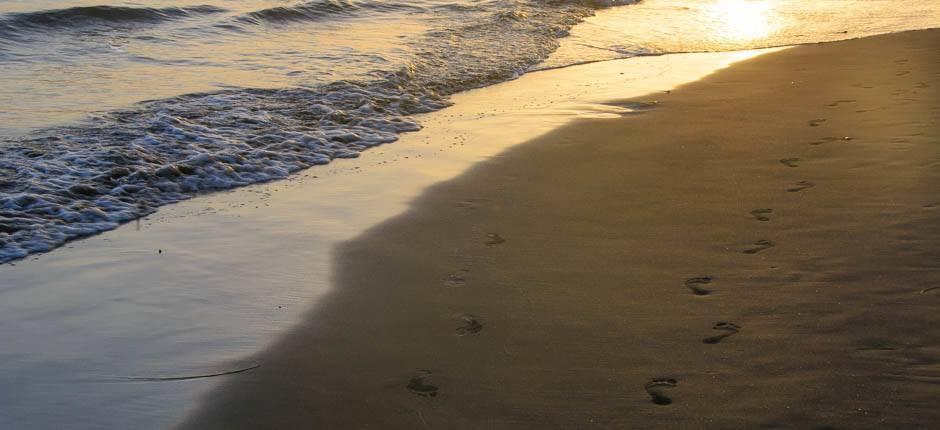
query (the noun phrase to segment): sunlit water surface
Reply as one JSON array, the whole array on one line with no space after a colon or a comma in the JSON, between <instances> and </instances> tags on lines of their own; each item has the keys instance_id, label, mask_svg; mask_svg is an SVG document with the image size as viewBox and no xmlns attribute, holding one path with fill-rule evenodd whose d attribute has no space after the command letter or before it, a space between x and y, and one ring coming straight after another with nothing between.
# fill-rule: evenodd
<instances>
[{"instance_id":1,"label":"sunlit water surface","mask_svg":"<svg viewBox=\"0 0 940 430\"><path fill-rule=\"evenodd\" d=\"M571 37L565 39L549 60L536 68L560 67L576 63L646 55L655 55L684 52L708 52L749 49L841 40L900 31L940 27L940 2L929 0L898 1L894 0L648 0L629 7L603 10L573 30Z\"/></svg>"},{"instance_id":2,"label":"sunlit water surface","mask_svg":"<svg viewBox=\"0 0 940 430\"><path fill-rule=\"evenodd\" d=\"M401 133L419 130L413 115L447 107L455 93L512 79L530 70L641 55L736 50L841 39L934 26L940 22L940 2L929 0L646 0L473 1L319 0L189 0L103 3L45 0L0 2L0 114L0 208L9 211L0 229L0 263L51 250L70 240L105 231L197 194L284 178L300 170L341 158L356 158L362 150L395 141Z\"/></svg>"}]
</instances>

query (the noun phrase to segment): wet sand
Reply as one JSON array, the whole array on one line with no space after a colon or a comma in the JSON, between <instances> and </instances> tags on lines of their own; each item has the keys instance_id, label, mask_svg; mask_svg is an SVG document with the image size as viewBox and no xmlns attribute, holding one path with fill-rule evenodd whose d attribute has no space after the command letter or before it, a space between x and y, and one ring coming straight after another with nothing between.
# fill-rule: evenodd
<instances>
[{"instance_id":1,"label":"wet sand","mask_svg":"<svg viewBox=\"0 0 940 430\"><path fill-rule=\"evenodd\" d=\"M17 388L0 393L0 422L10 428L168 428L189 414L202 394L235 376L147 382L224 373L256 365L251 356L267 347L296 325L335 287L330 281L334 247L403 212L428 186L458 177L479 162L582 117L613 117L624 109L602 104L613 97L636 97L693 82L731 64L772 50L687 54L628 59L527 74L520 79L455 95L453 107L416 118L425 126L421 132L404 134L399 142L364 152L358 159L345 159L304 171L285 180L211 194L161 208L156 214L101 235L75 242L52 252L0 267L0 325L18 328L0 332L3 359L0 363L0 385Z\"/></svg>"},{"instance_id":2,"label":"wet sand","mask_svg":"<svg viewBox=\"0 0 940 430\"><path fill-rule=\"evenodd\" d=\"M261 367L233 376L208 395L183 428L926 428L940 420L940 329L936 317L940 300L940 160L938 156L940 108L940 31L922 31L789 49L740 63L678 90L619 103L644 108L620 118L580 120L483 163L458 178L432 187L407 211L335 250L335 290L283 339L254 358Z\"/></svg>"}]
</instances>

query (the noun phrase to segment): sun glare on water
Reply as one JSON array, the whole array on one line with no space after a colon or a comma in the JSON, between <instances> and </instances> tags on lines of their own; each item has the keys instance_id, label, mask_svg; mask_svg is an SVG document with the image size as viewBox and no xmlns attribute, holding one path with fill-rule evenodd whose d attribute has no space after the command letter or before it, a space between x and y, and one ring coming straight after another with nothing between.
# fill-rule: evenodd
<instances>
[{"instance_id":1,"label":"sun glare on water","mask_svg":"<svg viewBox=\"0 0 940 430\"><path fill-rule=\"evenodd\" d=\"M738 41L744 41L760 39L768 36L775 30L771 19L774 12L773 1L769 0L717 0L707 6L707 16L716 23L715 30L720 38Z\"/></svg>"}]
</instances>

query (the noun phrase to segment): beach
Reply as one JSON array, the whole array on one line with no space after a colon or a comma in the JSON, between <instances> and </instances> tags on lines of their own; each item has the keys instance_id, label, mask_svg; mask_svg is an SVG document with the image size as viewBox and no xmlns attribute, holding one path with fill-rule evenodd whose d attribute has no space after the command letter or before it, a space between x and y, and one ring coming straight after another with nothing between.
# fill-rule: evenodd
<instances>
[{"instance_id":1,"label":"beach","mask_svg":"<svg viewBox=\"0 0 940 430\"><path fill-rule=\"evenodd\" d=\"M456 177L493 156L579 118L616 117L631 110L603 103L611 99L666 91L772 49L721 53L683 54L626 59L528 74L519 79L454 95L452 108L419 116L422 132L405 134L399 142L293 175L289 179L204 195L160 209L157 213L106 233L75 242L54 251L0 266L0 325L17 328L0 333L3 350L0 385L17 388L0 393L0 421L12 427L47 428L168 428L199 407L198 398L222 382L245 375L224 373L257 368L253 356L305 320L306 313L337 287L332 279L333 249L375 225L404 212L427 187Z\"/></svg>"},{"instance_id":2,"label":"beach","mask_svg":"<svg viewBox=\"0 0 940 430\"><path fill-rule=\"evenodd\" d=\"M747 60L680 88L609 103L626 110L596 118L581 118L473 166L468 172L427 189L401 214L336 247L331 255L333 288L287 334L250 359L260 366L225 380L205 395L181 428L928 428L938 420L940 333L936 323L940 278L937 267L940 166L936 149L940 111L940 33L930 30L795 47Z\"/></svg>"},{"instance_id":3,"label":"beach","mask_svg":"<svg viewBox=\"0 0 940 430\"><path fill-rule=\"evenodd\" d=\"M37 429L212 428L929 428L940 418L937 245L940 4L932 0L509 0L266 0L218 1L39 0L0 3L0 135L0 327L0 427Z\"/></svg>"}]
</instances>

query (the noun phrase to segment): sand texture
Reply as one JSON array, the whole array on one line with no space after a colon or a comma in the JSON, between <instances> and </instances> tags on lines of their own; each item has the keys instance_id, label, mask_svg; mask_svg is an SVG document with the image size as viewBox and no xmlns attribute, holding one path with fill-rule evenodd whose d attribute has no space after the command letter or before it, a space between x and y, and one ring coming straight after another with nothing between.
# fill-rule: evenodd
<instances>
[{"instance_id":1,"label":"sand texture","mask_svg":"<svg viewBox=\"0 0 940 430\"><path fill-rule=\"evenodd\" d=\"M940 96L940 31L920 31L789 49L740 63L678 90L624 102L644 108L621 118L580 120L483 163L462 176L429 189L405 212L335 250L334 292L299 326L254 359L261 367L227 378L181 426L188 428L366 428L489 429L512 428L926 428L940 424Z\"/></svg>"}]
</instances>

